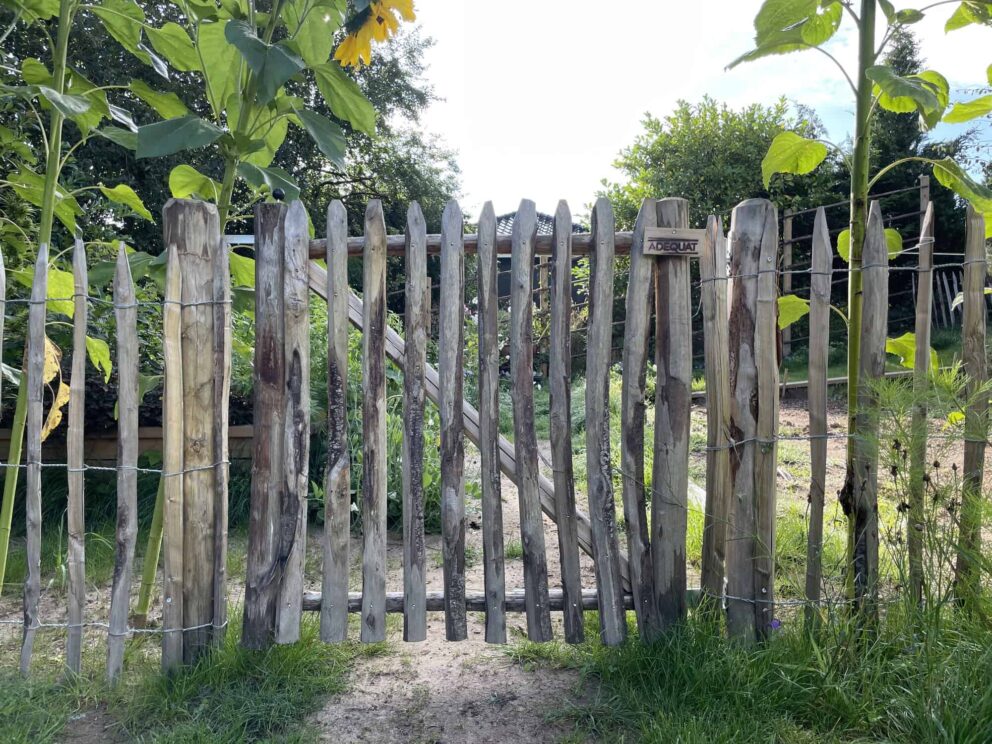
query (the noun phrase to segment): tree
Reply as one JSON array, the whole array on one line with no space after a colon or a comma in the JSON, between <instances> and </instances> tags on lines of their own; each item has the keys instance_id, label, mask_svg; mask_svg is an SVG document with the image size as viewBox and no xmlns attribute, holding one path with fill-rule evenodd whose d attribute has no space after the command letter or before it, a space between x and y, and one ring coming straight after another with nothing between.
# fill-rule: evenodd
<instances>
[{"instance_id":1,"label":"tree","mask_svg":"<svg viewBox=\"0 0 992 744\"><path fill-rule=\"evenodd\" d=\"M691 224L702 225L709 214L728 215L734 206L747 198L768 197L783 207L799 208L840 199L837 176L829 167L809 176L790 176L766 187L761 180L761 161L775 136L786 130L796 130L808 137L817 137L823 128L810 110L800 107L795 109L783 98L770 107L754 104L737 111L707 96L696 105L681 99L672 113L660 119L648 114L643 121L643 132L632 145L624 149L614 164L626 177L622 182L603 182L604 188L600 193L610 198L615 206L618 224L623 229L631 229L642 199L675 196L688 198Z\"/></svg>"}]
</instances>

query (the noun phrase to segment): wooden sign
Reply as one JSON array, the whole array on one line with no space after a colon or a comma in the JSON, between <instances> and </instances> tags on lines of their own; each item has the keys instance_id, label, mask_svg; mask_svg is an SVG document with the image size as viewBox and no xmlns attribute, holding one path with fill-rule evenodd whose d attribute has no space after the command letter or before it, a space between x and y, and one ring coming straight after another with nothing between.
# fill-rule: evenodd
<instances>
[{"instance_id":1,"label":"wooden sign","mask_svg":"<svg viewBox=\"0 0 992 744\"><path fill-rule=\"evenodd\" d=\"M699 255L701 243L705 236L705 229L667 228L656 227L645 229L644 255L695 257Z\"/></svg>"}]
</instances>

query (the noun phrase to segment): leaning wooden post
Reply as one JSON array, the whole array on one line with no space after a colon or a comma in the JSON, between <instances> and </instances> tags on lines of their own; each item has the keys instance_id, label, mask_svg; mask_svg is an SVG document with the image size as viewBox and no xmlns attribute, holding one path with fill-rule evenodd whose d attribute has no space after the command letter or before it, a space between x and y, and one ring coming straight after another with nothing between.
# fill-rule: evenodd
<instances>
[{"instance_id":1,"label":"leaning wooden post","mask_svg":"<svg viewBox=\"0 0 992 744\"><path fill-rule=\"evenodd\" d=\"M984 290L987 264L985 249L985 226L983 216L969 204L967 208L967 226L963 288L964 303L962 327L963 342L962 355L967 382L968 403L965 413L965 434L962 490L958 547L955 571L955 590L958 603L967 610L974 611L982 588L981 579L983 504L983 483L986 440L988 432L987 412L988 408L986 345L986 320L987 314Z\"/></svg>"},{"instance_id":2,"label":"leaning wooden post","mask_svg":"<svg viewBox=\"0 0 992 744\"><path fill-rule=\"evenodd\" d=\"M819 604L821 592L822 566L823 518L827 461L827 372L828 368L831 282L833 253L824 208L816 211L812 241L808 357L808 396L811 475L809 497L809 518L805 593L808 604L805 610L806 627L811 630L819 618Z\"/></svg>"},{"instance_id":3,"label":"leaning wooden post","mask_svg":"<svg viewBox=\"0 0 992 744\"><path fill-rule=\"evenodd\" d=\"M486 202L480 215L478 229L479 318L479 431L478 443L481 460L481 475L485 596L486 600L486 641L492 643L506 643L505 578L499 435L499 384L498 267L496 248L497 234L495 213L491 202Z\"/></svg>"},{"instance_id":4,"label":"leaning wooden post","mask_svg":"<svg viewBox=\"0 0 992 744\"><path fill-rule=\"evenodd\" d=\"M349 547L350 543L351 506L350 461L347 425L348 355L348 299L349 295L347 242L348 234L347 213L342 201L335 200L328 206L326 252L327 278L326 285L328 338L327 343L328 397L327 462L325 482L324 557L322 577L321 640L325 642L342 642L348 638Z\"/></svg>"},{"instance_id":5,"label":"leaning wooden post","mask_svg":"<svg viewBox=\"0 0 992 744\"><path fill-rule=\"evenodd\" d=\"M787 295L792 293L793 233L793 209L784 209L782 224L782 267L783 271L781 279L782 294ZM788 358L791 353L791 325L781 330L782 342L782 358Z\"/></svg>"},{"instance_id":6,"label":"leaning wooden post","mask_svg":"<svg viewBox=\"0 0 992 744\"><path fill-rule=\"evenodd\" d=\"M80 236L76 236L73 255L74 295L73 336L73 349L68 410L67 458L68 482L67 516L68 538L68 633L65 664L71 673L78 674L81 669L82 635L86 594L85 573L84 467L86 340L88 312L87 294L88 288L85 246Z\"/></svg>"},{"instance_id":7,"label":"leaning wooden post","mask_svg":"<svg viewBox=\"0 0 992 744\"><path fill-rule=\"evenodd\" d=\"M362 409L363 435L362 522L363 536L361 642L377 642L385 640L386 540L386 499L387 459L385 350L386 320L386 233L381 201L371 200L365 212L365 238L363 280L363 313L362 362L364 399Z\"/></svg>"},{"instance_id":8,"label":"leaning wooden post","mask_svg":"<svg viewBox=\"0 0 992 744\"><path fill-rule=\"evenodd\" d=\"M915 332L916 345L913 380L914 397L909 448L909 509L907 521L907 543L910 595L914 605L921 605L923 598L923 535L925 527L924 512L924 476L926 468L927 450L928 409L926 395L930 379L930 340L932 317L933 249L933 226L934 212L932 204L927 203L918 246L918 256ZM924 188L923 177L921 176L921 194Z\"/></svg>"},{"instance_id":9,"label":"leaning wooden post","mask_svg":"<svg viewBox=\"0 0 992 744\"><path fill-rule=\"evenodd\" d=\"M427 361L427 345L430 332L431 291L427 272L426 227L424 216L419 205L414 201L408 209L406 235L406 269L405 314L406 365L404 371L404 421L402 475L403 484L404 616L404 641L426 641L427 626L426 605L426 560L423 469L424 463L424 417L425 391L424 374Z\"/></svg>"},{"instance_id":10,"label":"leaning wooden post","mask_svg":"<svg viewBox=\"0 0 992 744\"><path fill-rule=\"evenodd\" d=\"M29 311L25 374L27 396L26 475L25 481L26 555L27 566L23 597L24 625L20 663L21 675L28 674L35 636L39 620L38 614L41 586L40 570L41 554L41 441L44 383L43 379L46 338L46 305L48 274L48 244L42 244L39 248L34 271ZM8 469L7 478L12 477Z\"/></svg>"},{"instance_id":11,"label":"leaning wooden post","mask_svg":"<svg viewBox=\"0 0 992 744\"><path fill-rule=\"evenodd\" d=\"M575 493L572 450L571 387L571 323L572 309L571 212L563 199L557 206L553 227L551 292L550 301L551 323L549 357L550 429L558 538L563 591L565 639L570 643L581 643L584 637L579 550L575 514Z\"/></svg>"},{"instance_id":12,"label":"leaning wooden post","mask_svg":"<svg viewBox=\"0 0 992 744\"><path fill-rule=\"evenodd\" d=\"M704 356L707 422L706 493L701 569L701 587L707 608L715 608L724 594L727 537L731 491L729 436L730 409L727 286L727 246L719 218L710 215L701 249L700 262L701 298L704 326Z\"/></svg>"},{"instance_id":13,"label":"leaning wooden post","mask_svg":"<svg viewBox=\"0 0 992 744\"><path fill-rule=\"evenodd\" d=\"M878 538L878 435L879 415L876 386L884 375L885 370L888 303L888 255L881 212L878 201L872 201L870 209L863 253L863 310L861 330L861 355L857 394L857 406L852 434L853 464L852 524L854 540L853 577L855 605L864 620L871 622L877 618Z\"/></svg>"},{"instance_id":14,"label":"leaning wooden post","mask_svg":"<svg viewBox=\"0 0 992 744\"><path fill-rule=\"evenodd\" d=\"M655 334L657 377L656 381L651 551L659 627L664 630L685 619L687 579L686 554L689 448L692 368L690 260L687 256L667 256L656 259L656 330ZM688 201L680 198L668 198L657 201L657 225L661 228L689 228Z\"/></svg>"},{"instance_id":15,"label":"leaning wooden post","mask_svg":"<svg viewBox=\"0 0 992 744\"><path fill-rule=\"evenodd\" d=\"M625 526L628 538L628 556L631 586L639 634L644 640L653 640L658 626L655 620L656 601L653 583L651 548L646 505L644 455L646 383L646 367L650 326L650 303L654 260L644 252L645 230L657 226L655 199L644 199L638 212L631 249L629 275L626 295L622 368L621 439L621 480ZM654 484L654 503L661 498Z\"/></svg>"},{"instance_id":16,"label":"leaning wooden post","mask_svg":"<svg viewBox=\"0 0 992 744\"><path fill-rule=\"evenodd\" d=\"M523 199L514 219L512 234L513 248L511 260L511 367L515 454L518 467L517 483L523 552L528 638L533 641L549 641L552 637L543 517L541 512L538 487L539 476L537 444L534 424L533 316L533 261L537 222L535 202Z\"/></svg>"},{"instance_id":17,"label":"leaning wooden post","mask_svg":"<svg viewBox=\"0 0 992 744\"><path fill-rule=\"evenodd\" d=\"M731 273L733 281L730 315L731 465L733 483L730 533L728 539L727 593L726 597L728 630L731 636L749 643L765 637L773 617L773 573L777 419L776 308L776 286L777 218L773 204L765 199L751 199L734 208L731 229Z\"/></svg>"},{"instance_id":18,"label":"leaning wooden post","mask_svg":"<svg viewBox=\"0 0 992 744\"><path fill-rule=\"evenodd\" d=\"M609 398L614 294L615 222L611 204L606 198L599 198L594 206L591 219L590 319L587 346L586 427L589 519L597 586L601 639L605 645L615 646L624 642L627 632L613 489L610 447Z\"/></svg>"},{"instance_id":19,"label":"leaning wooden post","mask_svg":"<svg viewBox=\"0 0 992 744\"><path fill-rule=\"evenodd\" d=\"M225 575L226 537L217 533L226 529L226 398L221 391L225 391L230 359L224 357L230 327L217 327L229 323L229 311L216 305L230 302L221 289L226 286L227 258L217 254L224 250L216 207L201 201L171 199L163 208L163 229L165 246L176 245L181 278L182 306L182 405L183 427L182 485L183 531L183 661L191 664L210 648L224 626L226 615L226 587L217 584Z\"/></svg>"},{"instance_id":20,"label":"leaning wooden post","mask_svg":"<svg viewBox=\"0 0 992 744\"><path fill-rule=\"evenodd\" d=\"M129 634L128 621L133 560L137 530L137 469L138 447L138 350L136 297L129 262L122 242L119 248L114 285L114 301L117 330L118 417L118 452L116 548L109 621L107 674L110 682L115 683L118 679L122 668L125 642Z\"/></svg>"}]
</instances>

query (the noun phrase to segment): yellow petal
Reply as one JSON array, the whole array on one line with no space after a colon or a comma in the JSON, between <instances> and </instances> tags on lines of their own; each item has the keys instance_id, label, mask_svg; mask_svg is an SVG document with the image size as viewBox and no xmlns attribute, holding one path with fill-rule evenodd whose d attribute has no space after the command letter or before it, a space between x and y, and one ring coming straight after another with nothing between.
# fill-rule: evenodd
<instances>
[{"instance_id":1,"label":"yellow petal","mask_svg":"<svg viewBox=\"0 0 992 744\"><path fill-rule=\"evenodd\" d=\"M359 45L357 36L353 34L347 36L340 44L335 52L334 57L342 66L355 66L359 65Z\"/></svg>"},{"instance_id":2,"label":"yellow petal","mask_svg":"<svg viewBox=\"0 0 992 744\"><path fill-rule=\"evenodd\" d=\"M61 351L46 335L45 340L45 351L44 356L43 379L44 383L50 383L60 371L61 355Z\"/></svg>"},{"instance_id":3,"label":"yellow petal","mask_svg":"<svg viewBox=\"0 0 992 744\"><path fill-rule=\"evenodd\" d=\"M404 20L410 22L416 20L413 4L413 0L382 0L382 5L399 13Z\"/></svg>"},{"instance_id":4,"label":"yellow petal","mask_svg":"<svg viewBox=\"0 0 992 744\"><path fill-rule=\"evenodd\" d=\"M63 417L62 410L69 401L70 397L70 386L64 381L60 379L58 390L55 399L47 417L41 433L41 438L44 442L51 433L61 422Z\"/></svg>"}]
</instances>

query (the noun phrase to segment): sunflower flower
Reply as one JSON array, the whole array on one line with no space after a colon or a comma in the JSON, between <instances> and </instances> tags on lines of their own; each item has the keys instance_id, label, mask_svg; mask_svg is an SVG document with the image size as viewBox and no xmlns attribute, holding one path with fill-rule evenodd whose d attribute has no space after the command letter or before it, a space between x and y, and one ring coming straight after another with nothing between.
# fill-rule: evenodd
<instances>
[{"instance_id":1,"label":"sunflower flower","mask_svg":"<svg viewBox=\"0 0 992 744\"><path fill-rule=\"evenodd\" d=\"M335 51L334 58L344 67L350 66L359 67L363 64L368 64L371 60L371 43L373 35L368 23L366 23L354 33L347 35Z\"/></svg>"},{"instance_id":2,"label":"sunflower flower","mask_svg":"<svg viewBox=\"0 0 992 744\"><path fill-rule=\"evenodd\" d=\"M374 2L371 7L370 17L363 28L370 28L373 39L378 42L386 41L389 37L397 32L399 27L399 22L392 10L386 6L385 2Z\"/></svg>"}]
</instances>

